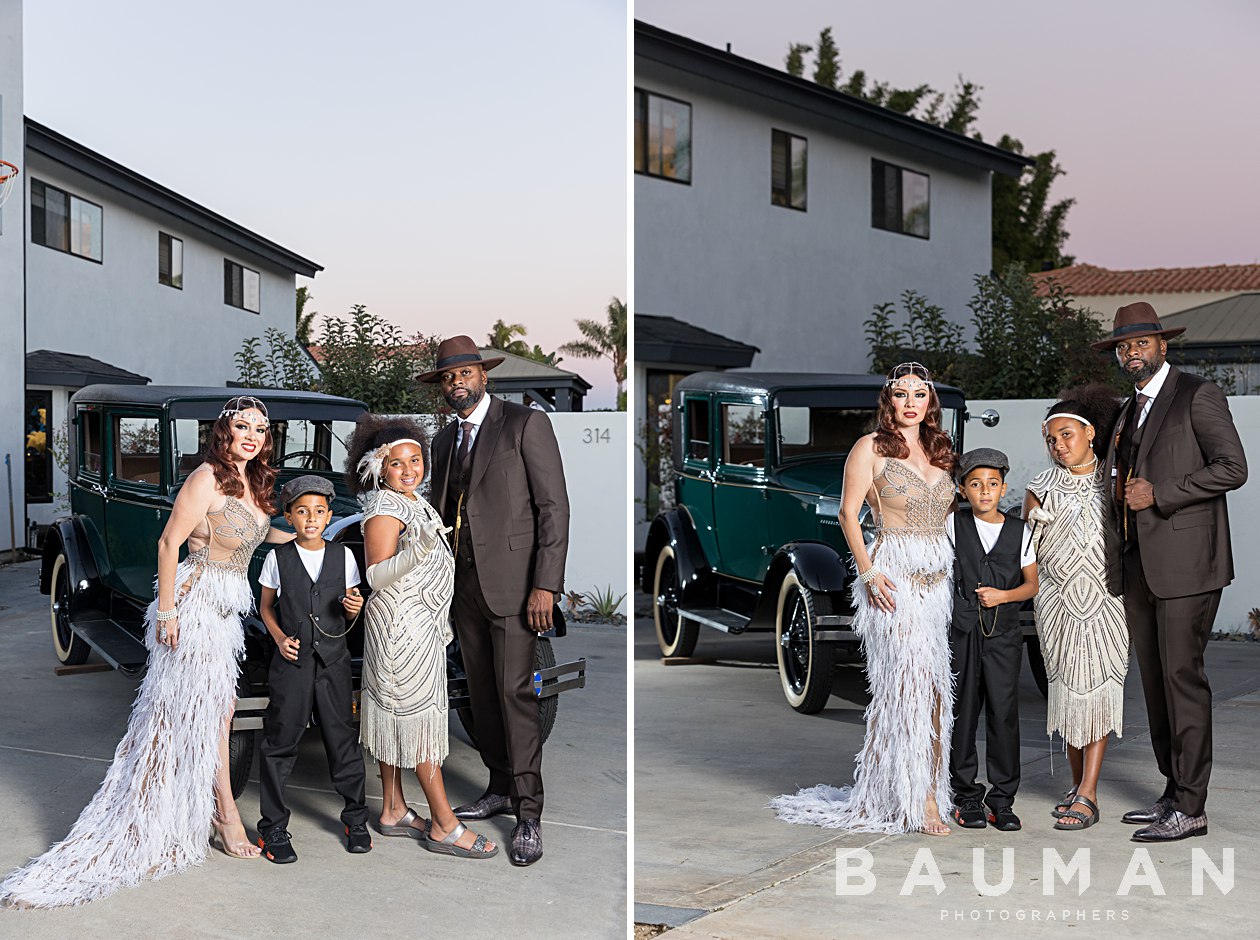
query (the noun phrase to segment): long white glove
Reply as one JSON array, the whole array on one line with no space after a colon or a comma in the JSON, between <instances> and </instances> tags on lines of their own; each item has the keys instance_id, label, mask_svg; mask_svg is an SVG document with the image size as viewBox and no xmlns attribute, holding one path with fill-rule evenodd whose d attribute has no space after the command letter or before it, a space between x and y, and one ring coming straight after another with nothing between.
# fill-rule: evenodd
<instances>
[{"instance_id":1,"label":"long white glove","mask_svg":"<svg viewBox=\"0 0 1260 940\"><path fill-rule=\"evenodd\" d=\"M407 541L396 554L376 564L369 566L366 571L366 578L369 585L374 591L382 590L402 578L421 563L425 555L437 546L439 537L451 531L450 527L442 526L440 519L435 516L424 521L415 537Z\"/></svg>"}]
</instances>

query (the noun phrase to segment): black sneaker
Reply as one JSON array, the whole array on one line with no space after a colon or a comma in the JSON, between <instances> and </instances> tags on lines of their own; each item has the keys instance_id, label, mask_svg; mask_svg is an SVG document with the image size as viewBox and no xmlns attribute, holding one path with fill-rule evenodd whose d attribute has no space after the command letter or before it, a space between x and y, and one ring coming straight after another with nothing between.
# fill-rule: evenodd
<instances>
[{"instance_id":1,"label":"black sneaker","mask_svg":"<svg viewBox=\"0 0 1260 940\"><path fill-rule=\"evenodd\" d=\"M298 856L291 844L291 834L282 827L274 827L266 833L260 836L257 843L262 850L262 854L269 860L278 864L288 864L296 861Z\"/></svg>"},{"instance_id":2,"label":"black sneaker","mask_svg":"<svg viewBox=\"0 0 1260 940\"><path fill-rule=\"evenodd\" d=\"M987 821L1000 831L1019 831L1022 827L1021 821L1010 806L990 808L987 816Z\"/></svg>"},{"instance_id":3,"label":"black sneaker","mask_svg":"<svg viewBox=\"0 0 1260 940\"><path fill-rule=\"evenodd\" d=\"M987 822L985 810L980 801L973 799L963 799L955 808L952 815L955 822L963 828L973 829L986 828Z\"/></svg>"},{"instance_id":4,"label":"black sneaker","mask_svg":"<svg viewBox=\"0 0 1260 940\"><path fill-rule=\"evenodd\" d=\"M346 827L347 845L347 851L356 854L363 854L372 850L372 841L366 824L363 823Z\"/></svg>"}]
</instances>

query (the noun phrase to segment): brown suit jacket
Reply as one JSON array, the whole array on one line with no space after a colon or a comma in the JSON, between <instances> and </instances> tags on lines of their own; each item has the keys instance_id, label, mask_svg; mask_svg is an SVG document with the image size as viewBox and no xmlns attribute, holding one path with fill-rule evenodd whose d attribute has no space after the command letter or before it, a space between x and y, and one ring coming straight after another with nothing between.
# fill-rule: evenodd
<instances>
[{"instance_id":1,"label":"brown suit jacket","mask_svg":"<svg viewBox=\"0 0 1260 940\"><path fill-rule=\"evenodd\" d=\"M474 441L469 487L464 508L469 523L483 597L497 617L523 615L531 588L561 593L568 545L569 506L562 462L551 422L544 413L491 396L488 413ZM452 475L458 420L444 427L432 440L433 469L430 500L448 526L455 520L447 517L447 487Z\"/></svg>"},{"instance_id":2,"label":"brown suit jacket","mask_svg":"<svg viewBox=\"0 0 1260 940\"><path fill-rule=\"evenodd\" d=\"M1155 505L1130 515L1130 526L1136 526L1142 568L1151 591L1159 598L1183 597L1221 589L1234 578L1226 493L1242 486L1248 477L1245 454L1222 390L1213 382L1170 365L1170 372L1147 417L1132 474L1153 484ZM1135 395L1123 408L1112 440L1117 442L1126 423L1134 419ZM1123 593L1118 551L1111 556L1116 563L1108 573L1112 593ZM1115 494L1116 448L1113 443L1108 458L1105 478ZM1117 505L1113 518L1118 536L1124 510Z\"/></svg>"}]
</instances>

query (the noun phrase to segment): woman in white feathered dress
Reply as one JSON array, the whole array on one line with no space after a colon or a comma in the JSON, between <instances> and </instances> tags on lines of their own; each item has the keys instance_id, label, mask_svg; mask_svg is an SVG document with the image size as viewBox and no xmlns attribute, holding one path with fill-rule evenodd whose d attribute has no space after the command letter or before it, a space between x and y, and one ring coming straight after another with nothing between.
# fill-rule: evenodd
<instances>
[{"instance_id":1,"label":"woman in white feathered dress","mask_svg":"<svg viewBox=\"0 0 1260 940\"><path fill-rule=\"evenodd\" d=\"M853 586L854 627L862 641L871 700L865 714L867 728L852 787L837 788L823 784L772 800L771 807L788 822L864 831L948 835L951 830L943 821L951 809L947 754L953 719L948 627L951 619L953 554L943 526L954 498L952 444L940 427L941 408L927 368L915 362L894 367L880 395L877 430L857 440L846 461L840 522L859 574ZM858 518L862 502L867 501L881 526L868 555Z\"/></svg>"},{"instance_id":2,"label":"woman in white feathered dress","mask_svg":"<svg viewBox=\"0 0 1260 940\"><path fill-rule=\"evenodd\" d=\"M255 398L229 399L216 422L206 460L184 482L159 543L157 594L146 615L149 662L123 738L102 784L65 839L0 883L0 906L39 908L79 904L111 895L120 888L182 871L205 860L212 825L227 855L252 859L260 853L248 840L231 793L227 762L228 738L244 641L241 619L253 606L247 571L254 548L269 536L275 471L269 464L273 446L264 405ZM187 540L188 558L179 563L179 548ZM275 531L273 541L293 537Z\"/></svg>"}]
</instances>

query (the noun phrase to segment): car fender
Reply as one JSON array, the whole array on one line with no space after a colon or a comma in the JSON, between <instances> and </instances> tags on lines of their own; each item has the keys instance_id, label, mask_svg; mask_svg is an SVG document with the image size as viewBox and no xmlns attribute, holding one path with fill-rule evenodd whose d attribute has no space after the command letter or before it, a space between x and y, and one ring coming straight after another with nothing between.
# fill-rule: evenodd
<instances>
[{"instance_id":1,"label":"car fender","mask_svg":"<svg viewBox=\"0 0 1260 940\"><path fill-rule=\"evenodd\" d=\"M642 588L648 594L652 594L656 560L662 546L671 545L674 549L679 578L685 592L698 580L709 573L710 567L693 527L690 515L676 508L658 515L651 525L645 546L645 559Z\"/></svg>"},{"instance_id":2,"label":"car fender","mask_svg":"<svg viewBox=\"0 0 1260 940\"><path fill-rule=\"evenodd\" d=\"M802 584L815 595L815 614L826 614L831 612L830 594L842 595L853 577L847 560L830 545L815 541L797 541L782 546L774 556L763 582L762 592L748 628L774 628L780 586L787 573L793 570Z\"/></svg>"},{"instance_id":3,"label":"car fender","mask_svg":"<svg viewBox=\"0 0 1260 940\"><path fill-rule=\"evenodd\" d=\"M363 513L359 512L337 519L326 528L324 535L325 539L332 541L338 541L337 536L343 531L361 522L363 518Z\"/></svg>"},{"instance_id":4,"label":"car fender","mask_svg":"<svg viewBox=\"0 0 1260 940\"><path fill-rule=\"evenodd\" d=\"M71 583L76 586L86 581L90 590L99 583L100 571L91 547L92 541L86 528L93 523L82 515L57 519L50 527L45 539L39 579L40 592L46 595L52 592L51 576L57 554L64 554L69 567Z\"/></svg>"}]
</instances>

